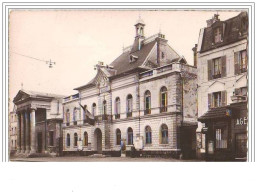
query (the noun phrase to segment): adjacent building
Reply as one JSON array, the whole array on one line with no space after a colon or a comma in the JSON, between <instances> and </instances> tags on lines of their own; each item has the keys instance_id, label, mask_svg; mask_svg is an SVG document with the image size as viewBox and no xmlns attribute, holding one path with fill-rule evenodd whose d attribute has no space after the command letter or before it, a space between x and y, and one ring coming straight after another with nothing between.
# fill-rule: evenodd
<instances>
[{"instance_id":1,"label":"adjacent building","mask_svg":"<svg viewBox=\"0 0 257 195\"><path fill-rule=\"evenodd\" d=\"M219 15L215 14L213 18L207 21L207 27L200 30L198 43L193 50L196 51L197 62L198 82L198 127L196 136L197 138L197 157L209 160L233 160L238 159L245 160L247 156L247 97L248 85L247 77L248 63L247 59L248 35L248 16L246 12L241 12L240 14L225 21L219 20Z\"/></svg>"},{"instance_id":2,"label":"adjacent building","mask_svg":"<svg viewBox=\"0 0 257 195\"><path fill-rule=\"evenodd\" d=\"M10 154L14 154L16 152L17 146L17 119L16 108L14 105L13 111L10 112L9 121L9 150Z\"/></svg>"},{"instance_id":3,"label":"adjacent building","mask_svg":"<svg viewBox=\"0 0 257 195\"><path fill-rule=\"evenodd\" d=\"M197 126L197 72L196 67L187 64L186 59L180 55L168 44L164 34L159 33L148 38L144 37L145 23L140 18L135 25L135 36L134 43L130 46L124 49L122 54L118 57L109 65L105 65L100 61L96 66L97 74L91 81L84 85L76 88L77 93L64 98L63 107L64 112L63 119L63 150L64 154L72 154L80 152L80 154L87 155L98 153L115 156L119 156L121 150L126 152L129 156L135 147L137 156L172 156L177 157L181 155L185 158L194 157L196 145L195 134Z\"/></svg>"},{"instance_id":4,"label":"adjacent building","mask_svg":"<svg viewBox=\"0 0 257 195\"><path fill-rule=\"evenodd\" d=\"M62 100L64 96L46 93L24 90L20 90L15 97L13 101L16 107L17 133L17 145L16 143L17 153L15 154L22 156L32 156L49 155L47 154L56 155L62 153L62 133L61 128L63 111L62 106Z\"/></svg>"}]
</instances>

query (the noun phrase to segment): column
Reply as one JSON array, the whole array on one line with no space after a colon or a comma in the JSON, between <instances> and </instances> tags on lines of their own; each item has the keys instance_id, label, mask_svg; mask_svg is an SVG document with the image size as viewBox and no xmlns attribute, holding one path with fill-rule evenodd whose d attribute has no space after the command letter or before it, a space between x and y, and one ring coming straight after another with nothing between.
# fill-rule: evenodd
<instances>
[{"instance_id":1,"label":"column","mask_svg":"<svg viewBox=\"0 0 257 195\"><path fill-rule=\"evenodd\" d=\"M20 153L21 151L21 145L20 147L21 140L20 142L21 137L20 132L21 134L21 114L19 111L17 114L18 118L17 129L17 153Z\"/></svg>"},{"instance_id":2,"label":"column","mask_svg":"<svg viewBox=\"0 0 257 195\"><path fill-rule=\"evenodd\" d=\"M49 133L48 128L48 124L47 119L48 119L50 115L50 111L51 111L50 109L46 109L46 113L45 126L45 132L43 132L43 147L42 151L43 153L47 153L49 152L48 147L49 145L48 140L49 142L48 135L48 131Z\"/></svg>"},{"instance_id":3,"label":"column","mask_svg":"<svg viewBox=\"0 0 257 195\"><path fill-rule=\"evenodd\" d=\"M35 120L35 109L31 109L30 114L30 153L36 153L36 135Z\"/></svg>"},{"instance_id":4,"label":"column","mask_svg":"<svg viewBox=\"0 0 257 195\"><path fill-rule=\"evenodd\" d=\"M30 119L29 114L30 116L29 111L26 111L25 114L25 120L26 124L25 133L25 145L26 153L29 153L30 151L30 141L29 139L30 137L29 128L30 130L29 117Z\"/></svg>"},{"instance_id":5,"label":"column","mask_svg":"<svg viewBox=\"0 0 257 195\"><path fill-rule=\"evenodd\" d=\"M21 146L21 152L24 152L25 151L24 140L24 112L21 112L21 129L20 127L21 131L21 142L20 140L21 144L20 143Z\"/></svg>"}]
</instances>

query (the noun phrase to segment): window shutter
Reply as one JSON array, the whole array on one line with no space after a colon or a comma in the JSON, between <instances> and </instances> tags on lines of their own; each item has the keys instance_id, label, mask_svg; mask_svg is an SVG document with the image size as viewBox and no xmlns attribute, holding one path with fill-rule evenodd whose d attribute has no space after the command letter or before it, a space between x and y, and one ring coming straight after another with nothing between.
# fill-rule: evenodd
<instances>
[{"instance_id":1,"label":"window shutter","mask_svg":"<svg viewBox=\"0 0 257 195\"><path fill-rule=\"evenodd\" d=\"M227 94L226 96L227 92L226 91L222 91L221 94L221 104L222 106L226 106L227 102L226 100L227 98Z\"/></svg>"},{"instance_id":2,"label":"window shutter","mask_svg":"<svg viewBox=\"0 0 257 195\"><path fill-rule=\"evenodd\" d=\"M167 107L168 106L167 103L168 103L167 100L167 91L165 94L165 106Z\"/></svg>"},{"instance_id":3,"label":"window shutter","mask_svg":"<svg viewBox=\"0 0 257 195\"><path fill-rule=\"evenodd\" d=\"M225 77L226 75L226 56L222 56L221 59L221 69L222 67L221 73L221 77Z\"/></svg>"},{"instance_id":4,"label":"window shutter","mask_svg":"<svg viewBox=\"0 0 257 195\"><path fill-rule=\"evenodd\" d=\"M210 109L212 106L212 94L210 92L208 95L208 108Z\"/></svg>"},{"instance_id":5,"label":"window shutter","mask_svg":"<svg viewBox=\"0 0 257 195\"><path fill-rule=\"evenodd\" d=\"M234 55L234 63L235 75L239 74L239 52L235 52Z\"/></svg>"},{"instance_id":6,"label":"window shutter","mask_svg":"<svg viewBox=\"0 0 257 195\"><path fill-rule=\"evenodd\" d=\"M208 80L211 80L212 78L212 74L213 70L212 72L213 67L212 64L212 60L208 60Z\"/></svg>"}]
</instances>

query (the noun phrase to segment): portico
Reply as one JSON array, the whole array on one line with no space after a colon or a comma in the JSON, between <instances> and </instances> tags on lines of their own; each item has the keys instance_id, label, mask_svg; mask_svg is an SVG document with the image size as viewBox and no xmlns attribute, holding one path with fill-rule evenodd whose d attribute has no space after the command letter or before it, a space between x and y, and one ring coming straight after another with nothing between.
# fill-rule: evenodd
<instances>
[{"instance_id":1,"label":"portico","mask_svg":"<svg viewBox=\"0 0 257 195\"><path fill-rule=\"evenodd\" d=\"M62 111L61 106L62 104L61 99L64 97L62 96L50 94L44 94L30 91L20 90L16 96L13 101L17 108L18 121L17 138L17 154L23 154L29 156L35 154L43 154L51 152L56 153L60 152L59 146L59 142L54 139L60 139L61 135Z\"/></svg>"}]
</instances>

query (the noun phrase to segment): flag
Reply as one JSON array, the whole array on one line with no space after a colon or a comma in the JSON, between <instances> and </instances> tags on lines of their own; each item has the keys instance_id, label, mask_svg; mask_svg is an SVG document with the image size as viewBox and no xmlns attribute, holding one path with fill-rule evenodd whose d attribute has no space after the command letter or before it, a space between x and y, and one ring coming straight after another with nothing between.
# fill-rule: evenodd
<instances>
[{"instance_id":1,"label":"flag","mask_svg":"<svg viewBox=\"0 0 257 195\"><path fill-rule=\"evenodd\" d=\"M85 119L88 124L93 125L95 124L95 119L93 115L84 107L80 104L82 103L79 103L79 104L82 108L85 114Z\"/></svg>"}]
</instances>

